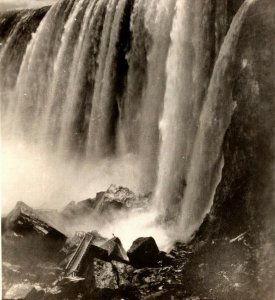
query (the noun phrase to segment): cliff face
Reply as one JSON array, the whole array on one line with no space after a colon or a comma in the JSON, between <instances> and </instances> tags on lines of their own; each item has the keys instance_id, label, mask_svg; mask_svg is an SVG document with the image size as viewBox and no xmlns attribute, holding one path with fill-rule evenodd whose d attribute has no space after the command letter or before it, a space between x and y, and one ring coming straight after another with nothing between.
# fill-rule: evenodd
<instances>
[{"instance_id":1,"label":"cliff face","mask_svg":"<svg viewBox=\"0 0 275 300\"><path fill-rule=\"evenodd\" d=\"M266 0L257 2L251 7L244 24L237 49L236 63L233 81L232 97L236 104L234 113L223 143L224 159L224 164L221 181L217 189L212 209L203 227L207 224L213 228L209 234L214 236L223 235L233 236L244 231L257 228L262 229L266 227L266 220L270 220L274 212L274 204L272 187L274 183L272 172L274 168L274 117L275 107L274 98L275 94L274 79L274 60L275 46L273 37L275 26L274 21L275 11L272 7L272 1Z\"/></svg>"},{"instance_id":2,"label":"cliff face","mask_svg":"<svg viewBox=\"0 0 275 300\"><path fill-rule=\"evenodd\" d=\"M256 1L250 8L243 25L237 48L237 54L235 58L235 67L232 86L232 97L236 105L230 125L225 136L223 144L224 162L222 177L215 194L213 206L196 234L192 244L199 249L192 262L194 266L206 261L211 267L208 273L202 273L206 278L209 273L217 274L219 269L227 270L231 275L230 280L240 281L244 280L237 276L237 268L254 275L250 279L249 287L245 289L251 300L260 296L266 299L273 299L272 276L274 279L274 260L272 252L275 245L274 224L275 214L274 191L274 153L275 137L274 133L275 123L275 88L274 84L275 80L274 72L275 66L275 42L274 38L275 24L275 12L273 0ZM243 297L235 291L232 295ZM235 270L230 270L230 265L234 265ZM213 283L217 279L215 275L212 279ZM243 233L238 239L233 239ZM212 285L208 282L208 287Z\"/></svg>"}]
</instances>

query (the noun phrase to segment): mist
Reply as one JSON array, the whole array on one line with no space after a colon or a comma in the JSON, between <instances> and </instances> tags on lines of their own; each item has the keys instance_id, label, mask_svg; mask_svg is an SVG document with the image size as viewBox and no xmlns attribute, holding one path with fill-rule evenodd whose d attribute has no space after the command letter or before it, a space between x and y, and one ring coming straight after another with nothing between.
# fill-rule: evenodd
<instances>
[{"instance_id":1,"label":"mist","mask_svg":"<svg viewBox=\"0 0 275 300\"><path fill-rule=\"evenodd\" d=\"M2 143L1 155L2 211L5 214L9 212L19 200L35 208L50 208L59 209L63 207L71 201L80 201L85 199L94 197L97 192L106 190L112 184L126 186L136 192L139 190L138 180L139 176L137 161L133 155L103 160L99 163L95 161L87 162L82 162L77 159L63 160L60 156L56 156L34 145L27 145L23 143L12 141Z\"/></svg>"}]
</instances>

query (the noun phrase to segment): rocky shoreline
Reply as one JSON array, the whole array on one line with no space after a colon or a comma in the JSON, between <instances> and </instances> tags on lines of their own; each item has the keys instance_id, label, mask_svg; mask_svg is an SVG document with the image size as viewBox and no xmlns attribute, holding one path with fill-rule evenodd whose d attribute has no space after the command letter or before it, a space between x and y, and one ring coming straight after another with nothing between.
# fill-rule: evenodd
<instances>
[{"instance_id":1,"label":"rocky shoreline","mask_svg":"<svg viewBox=\"0 0 275 300\"><path fill-rule=\"evenodd\" d=\"M2 220L3 228L2 242L3 248L3 299L194 299L260 299L258 295L264 296L270 289L274 272L273 262L266 261L261 267L257 262L263 249L254 243L249 232L243 232L234 238L222 237L217 237L211 240L204 238L199 230L189 244L175 243L169 252L160 251L153 237L147 237L145 232L143 237L136 239L128 250L124 248L118 236L108 239L104 237L97 231L82 232L78 231L68 237L54 221L58 213L64 224L78 222L83 218L90 218L95 211L102 213L106 216L112 211L120 212L124 210L144 209L150 204L150 196L137 196L127 188L112 186L106 192L98 193L94 199L89 199L76 203L70 203L60 212L35 210L20 201L9 215ZM264 251L271 251L272 247L268 249L266 245Z\"/></svg>"}]
</instances>

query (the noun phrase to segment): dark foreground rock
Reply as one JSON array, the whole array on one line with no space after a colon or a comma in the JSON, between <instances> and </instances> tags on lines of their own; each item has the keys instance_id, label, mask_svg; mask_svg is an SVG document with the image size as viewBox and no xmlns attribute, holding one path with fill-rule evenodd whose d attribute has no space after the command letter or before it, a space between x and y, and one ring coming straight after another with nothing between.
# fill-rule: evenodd
<instances>
[{"instance_id":1,"label":"dark foreground rock","mask_svg":"<svg viewBox=\"0 0 275 300\"><path fill-rule=\"evenodd\" d=\"M139 268L140 267L154 266L156 265L158 260L159 250L157 245L155 241L152 237L143 237L136 239L133 243L131 247L127 252L130 262L132 265Z\"/></svg>"},{"instance_id":2,"label":"dark foreground rock","mask_svg":"<svg viewBox=\"0 0 275 300\"><path fill-rule=\"evenodd\" d=\"M15 207L5 219L5 230L2 236L3 250L3 260L19 263L20 262L26 262L29 258L32 262L47 260L55 257L64 244L67 238L67 236L53 224L44 220L36 211L24 203L22 202L18 202Z\"/></svg>"}]
</instances>

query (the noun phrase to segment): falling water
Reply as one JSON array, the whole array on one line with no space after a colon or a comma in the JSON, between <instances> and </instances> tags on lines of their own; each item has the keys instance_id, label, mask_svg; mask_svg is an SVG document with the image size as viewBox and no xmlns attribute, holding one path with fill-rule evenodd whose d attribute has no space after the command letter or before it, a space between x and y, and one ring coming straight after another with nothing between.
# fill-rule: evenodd
<instances>
[{"instance_id":1,"label":"falling water","mask_svg":"<svg viewBox=\"0 0 275 300\"><path fill-rule=\"evenodd\" d=\"M190 169L187 175L186 182L186 189L184 193L184 200L181 204L181 214L179 224L180 228L184 228L184 231L179 234L180 238L188 239L194 231L201 223L205 214L209 211L215 192L217 186L220 180L223 163L222 148L223 138L230 123L233 112L236 105L232 99L232 84L234 76L234 65L238 41L244 18L249 8L249 4L253 3L253 0L245 2L241 9L237 13L225 38L215 65L203 108L199 120L199 126L190 163Z\"/></svg>"},{"instance_id":2,"label":"falling water","mask_svg":"<svg viewBox=\"0 0 275 300\"><path fill-rule=\"evenodd\" d=\"M98 185L94 182L100 181L106 187L115 181L126 178L125 183L134 186L139 191L154 191L154 209L167 220L173 220L178 224L181 238L188 238L201 222L210 205L221 174L222 142L233 111L233 104L230 97L230 74L234 60L234 53L244 15L250 2L246 3L235 19L220 51L227 28L226 1L150 0L60 0L49 9L25 50L23 61L16 61L18 76L5 62L8 56L9 44L16 38L26 19L19 21L0 50L0 72L5 75L5 80L1 80L1 95L3 119L2 124L3 141L7 144L12 140L12 148L16 144L32 147L38 156L38 162L45 158L45 165L51 165L51 175L56 176L59 163L67 168L62 173L66 179L56 190L73 188L81 193L84 181L89 187ZM76 177L82 178L82 185L76 185ZM49 186L44 181L43 188L51 188L52 182ZM41 173L46 177L44 168Z\"/></svg>"},{"instance_id":3,"label":"falling water","mask_svg":"<svg viewBox=\"0 0 275 300\"><path fill-rule=\"evenodd\" d=\"M98 71L96 76L95 87L92 104L92 109L88 133L87 150L88 154L92 153L97 156L108 154L113 150L109 147L113 146L114 131L116 126L113 121L116 120L118 112L118 105L115 92L114 94L116 76L120 75L115 73L116 67L116 59L118 49L117 45L125 7L126 7L126 0L122 0L120 1L110 1L107 10L108 11L105 22L104 22L99 55L99 62Z\"/></svg>"}]
</instances>

